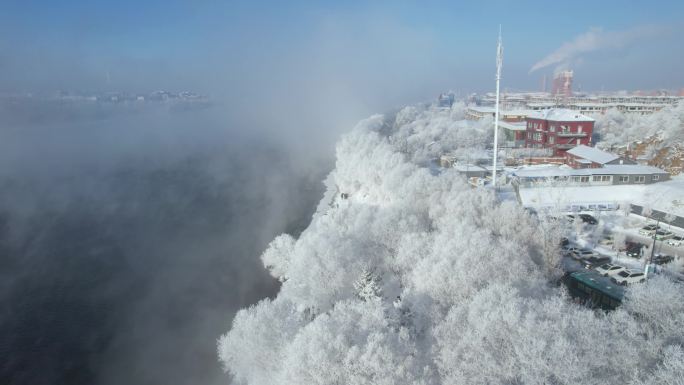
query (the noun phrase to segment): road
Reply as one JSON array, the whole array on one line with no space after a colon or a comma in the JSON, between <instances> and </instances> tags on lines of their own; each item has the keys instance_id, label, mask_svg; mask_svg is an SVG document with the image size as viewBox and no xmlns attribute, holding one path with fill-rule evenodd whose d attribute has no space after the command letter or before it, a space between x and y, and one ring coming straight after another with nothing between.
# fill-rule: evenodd
<instances>
[{"instance_id":1,"label":"road","mask_svg":"<svg viewBox=\"0 0 684 385\"><path fill-rule=\"evenodd\" d=\"M679 216L675 216L675 219L670 223L665 221L664 219L667 213L660 211L656 210L652 210L651 218L655 220L659 218L661 222L665 222L674 226L684 229L684 217ZM643 211L643 207L641 206L631 204L631 212L640 216Z\"/></svg>"},{"instance_id":2,"label":"road","mask_svg":"<svg viewBox=\"0 0 684 385\"><path fill-rule=\"evenodd\" d=\"M667 240L661 241L656 240L656 244L655 253L667 254L667 255L684 257L684 247L674 247L667 244L666 241ZM630 231L626 231L627 239L628 241L637 242L647 245L653 244L653 239Z\"/></svg>"}]
</instances>

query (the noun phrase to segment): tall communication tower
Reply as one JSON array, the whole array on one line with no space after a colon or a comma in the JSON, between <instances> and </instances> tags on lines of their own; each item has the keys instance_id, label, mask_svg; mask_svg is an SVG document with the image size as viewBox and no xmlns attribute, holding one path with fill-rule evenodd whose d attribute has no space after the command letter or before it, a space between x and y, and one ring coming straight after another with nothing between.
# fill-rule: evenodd
<instances>
[{"instance_id":1,"label":"tall communication tower","mask_svg":"<svg viewBox=\"0 0 684 385\"><path fill-rule=\"evenodd\" d=\"M498 154L498 136L499 114L499 103L500 85L501 71L503 59L503 51L501 31L501 26L500 24L497 51L497 55L496 62L497 66L496 77L496 96L495 113L494 136L494 145L492 186L496 188L497 152Z\"/></svg>"}]
</instances>

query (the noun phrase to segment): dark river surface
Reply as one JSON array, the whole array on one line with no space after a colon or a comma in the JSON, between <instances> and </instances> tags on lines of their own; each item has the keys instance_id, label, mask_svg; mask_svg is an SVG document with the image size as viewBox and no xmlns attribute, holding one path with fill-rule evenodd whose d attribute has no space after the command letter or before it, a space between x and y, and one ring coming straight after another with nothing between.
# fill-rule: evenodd
<instances>
[{"instance_id":1,"label":"dark river surface","mask_svg":"<svg viewBox=\"0 0 684 385\"><path fill-rule=\"evenodd\" d=\"M0 125L0 384L58 385L103 384L214 384L231 382L216 360L216 338L229 329L235 311L277 292L278 286L263 268L259 256L271 239L282 231L297 234L306 226L323 191L321 181L332 164L319 161L320 167L300 167L302 160L266 130L237 129L216 116L214 109L179 111L159 106L134 110L119 107L87 108L84 115L80 107L58 108L38 114L24 111L17 117L5 108Z\"/></svg>"}]
</instances>

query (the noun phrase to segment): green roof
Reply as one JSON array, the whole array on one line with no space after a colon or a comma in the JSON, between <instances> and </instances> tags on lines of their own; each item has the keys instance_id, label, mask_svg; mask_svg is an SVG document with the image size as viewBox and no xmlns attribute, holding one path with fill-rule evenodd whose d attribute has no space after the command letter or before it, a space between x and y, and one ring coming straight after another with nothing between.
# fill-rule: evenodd
<instances>
[{"instance_id":1,"label":"green roof","mask_svg":"<svg viewBox=\"0 0 684 385\"><path fill-rule=\"evenodd\" d=\"M611 282L609 278L604 277L593 271L579 271L571 274L576 280L592 288L600 291L617 300L621 301L624 295L624 288L617 284Z\"/></svg>"}]
</instances>

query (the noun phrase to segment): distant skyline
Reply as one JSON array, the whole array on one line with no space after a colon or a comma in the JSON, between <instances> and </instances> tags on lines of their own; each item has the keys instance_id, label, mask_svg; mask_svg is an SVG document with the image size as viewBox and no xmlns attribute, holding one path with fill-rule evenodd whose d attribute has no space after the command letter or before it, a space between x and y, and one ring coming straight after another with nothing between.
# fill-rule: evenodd
<instances>
[{"instance_id":1,"label":"distant skyline","mask_svg":"<svg viewBox=\"0 0 684 385\"><path fill-rule=\"evenodd\" d=\"M617 1L576 1L568 3L493 1L486 4L445 1L417 2L339 2L152 1L27 1L5 0L0 6L0 88L1 92L63 89L85 91L145 91L157 89L187 89L232 100L259 98L265 92L281 99L293 94L304 99L342 95L340 100L379 105L422 100L443 90L488 91L494 88L495 50L499 23L503 26L504 54L502 90L540 90L542 74L551 75L558 62L530 72L533 66L554 55L566 56L568 66L575 70L575 87L587 90L681 89L684 85L683 58L680 39L684 34L684 4L676 1L657 1L635 5Z\"/></svg>"}]
</instances>

